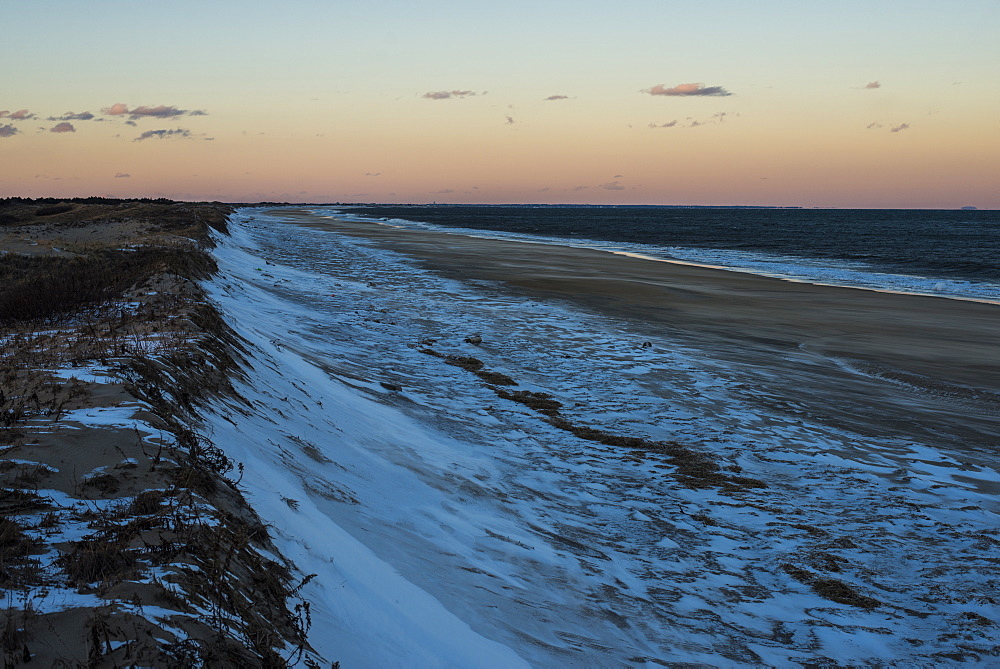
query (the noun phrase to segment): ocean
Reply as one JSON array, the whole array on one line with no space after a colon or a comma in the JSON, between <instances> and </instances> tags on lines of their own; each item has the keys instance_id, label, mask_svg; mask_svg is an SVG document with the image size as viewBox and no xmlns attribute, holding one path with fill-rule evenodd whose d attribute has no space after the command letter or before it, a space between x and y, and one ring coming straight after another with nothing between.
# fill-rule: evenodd
<instances>
[{"instance_id":1,"label":"ocean","mask_svg":"<svg viewBox=\"0 0 1000 669\"><path fill-rule=\"evenodd\" d=\"M853 210L635 206L459 205L365 206L323 208L326 212L406 227L447 230L489 237L523 239L552 244L595 248L653 258L713 266L800 281L957 298L1000 301L1000 210Z\"/></svg>"},{"instance_id":2,"label":"ocean","mask_svg":"<svg viewBox=\"0 0 1000 669\"><path fill-rule=\"evenodd\" d=\"M356 666L795 666L817 664L947 666L996 664L996 563L1000 470L995 449L999 412L993 396L911 384L904 377L881 375L827 350L777 349L767 340L740 339L724 350L716 338L679 337L676 330L505 287L501 282L457 279L393 248L379 226L342 225L329 216L428 229L695 259L749 257L792 273L854 269L874 283L880 274L986 288L997 285L995 259L983 251L962 271L957 246L903 272L903 251L847 258L847 241L827 241L841 256L805 254L806 239L831 237L835 219L892 246L886 227L940 213L870 213L884 228L877 236L846 212L478 207L344 208L239 209L212 251L220 270L204 287L239 338L246 365L235 387L241 399L221 398L202 412L203 432L242 467L241 486L281 550L309 580L300 592L311 603L311 642L322 656ZM994 214L941 212L970 232L996 224ZM963 313L992 314L993 306L939 301ZM935 302L889 295L879 301ZM457 237L441 235L440 246L458 245Z\"/></svg>"}]
</instances>

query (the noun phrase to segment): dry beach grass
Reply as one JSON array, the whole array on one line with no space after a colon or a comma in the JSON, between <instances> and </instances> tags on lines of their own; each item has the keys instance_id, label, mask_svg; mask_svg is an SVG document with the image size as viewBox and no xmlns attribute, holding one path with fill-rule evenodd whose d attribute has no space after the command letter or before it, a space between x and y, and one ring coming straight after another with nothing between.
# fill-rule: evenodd
<instances>
[{"instance_id":1,"label":"dry beach grass","mask_svg":"<svg viewBox=\"0 0 1000 669\"><path fill-rule=\"evenodd\" d=\"M13 199L0 202L0 437L0 505L5 513L0 529L0 584L6 596L0 616L0 645L6 667L31 662L40 666L191 666L278 666L305 656L309 606L295 599L296 577L269 542L267 529L240 495L233 463L198 432L198 407L211 398L234 395L230 379L238 372L239 343L204 298L197 281L216 270L210 255L210 229L225 231L227 208L221 205L139 201L37 202Z\"/></svg>"}]
</instances>

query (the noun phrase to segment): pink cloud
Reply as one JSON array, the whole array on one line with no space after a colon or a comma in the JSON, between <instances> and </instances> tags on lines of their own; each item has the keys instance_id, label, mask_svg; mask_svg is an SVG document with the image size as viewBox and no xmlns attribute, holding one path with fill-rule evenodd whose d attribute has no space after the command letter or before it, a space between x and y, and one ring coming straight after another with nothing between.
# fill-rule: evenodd
<instances>
[{"instance_id":1,"label":"pink cloud","mask_svg":"<svg viewBox=\"0 0 1000 669\"><path fill-rule=\"evenodd\" d=\"M141 106L134 108L130 113L131 118L143 117L170 118L186 114L186 110L180 110L173 106L160 105L155 107Z\"/></svg>"},{"instance_id":2,"label":"pink cloud","mask_svg":"<svg viewBox=\"0 0 1000 669\"><path fill-rule=\"evenodd\" d=\"M872 81L867 83L864 87L866 89L876 89L881 88L881 86L880 82L876 80L877 81Z\"/></svg>"},{"instance_id":3,"label":"pink cloud","mask_svg":"<svg viewBox=\"0 0 1000 669\"><path fill-rule=\"evenodd\" d=\"M76 132L75 127L71 123L65 122L61 122L56 125L50 129L50 132L55 133L59 133Z\"/></svg>"},{"instance_id":4,"label":"pink cloud","mask_svg":"<svg viewBox=\"0 0 1000 669\"><path fill-rule=\"evenodd\" d=\"M8 124L6 125L0 125L0 138L5 138L13 136L19 132L14 126Z\"/></svg>"},{"instance_id":5,"label":"pink cloud","mask_svg":"<svg viewBox=\"0 0 1000 669\"><path fill-rule=\"evenodd\" d=\"M102 109L102 112L111 116L128 116L131 121L142 118L172 118L184 115L195 116L202 116L207 115L207 112L200 110L191 111L180 109L172 105L159 105L154 107L143 105L130 109L123 103L117 103Z\"/></svg>"},{"instance_id":6,"label":"pink cloud","mask_svg":"<svg viewBox=\"0 0 1000 669\"><path fill-rule=\"evenodd\" d=\"M104 108L100 111L108 115L117 116L124 115L129 113L128 107L123 103L116 103L108 107Z\"/></svg>"},{"instance_id":7,"label":"pink cloud","mask_svg":"<svg viewBox=\"0 0 1000 669\"><path fill-rule=\"evenodd\" d=\"M8 118L11 120L26 120L35 118L35 114L31 113L26 109L22 109L14 112L10 112L6 110L0 112L0 118Z\"/></svg>"},{"instance_id":8,"label":"pink cloud","mask_svg":"<svg viewBox=\"0 0 1000 669\"><path fill-rule=\"evenodd\" d=\"M648 89L643 89L644 92L654 96L728 96L733 95L721 86L713 86L707 87L700 83L683 83L669 88L662 84L656 85Z\"/></svg>"}]
</instances>

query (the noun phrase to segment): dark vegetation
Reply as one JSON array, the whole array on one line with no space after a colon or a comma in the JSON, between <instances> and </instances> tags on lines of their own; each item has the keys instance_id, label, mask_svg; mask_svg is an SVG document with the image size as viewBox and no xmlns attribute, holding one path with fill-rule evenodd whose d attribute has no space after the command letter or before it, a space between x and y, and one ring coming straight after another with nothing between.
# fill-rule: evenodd
<instances>
[{"instance_id":1,"label":"dark vegetation","mask_svg":"<svg viewBox=\"0 0 1000 669\"><path fill-rule=\"evenodd\" d=\"M0 230L44 225L65 253L0 254L0 451L15 454L31 437L31 420L58 421L63 412L87 400L93 385L54 377L45 369L99 363L113 370L118 384L147 407L151 424L162 432L155 444L136 439L135 472L108 471L79 480L75 494L83 499L122 500L110 507L56 507L34 491L50 472L0 461L0 589L24 593L61 579L110 603L80 620L90 641L85 657L76 657L66 666L284 666L295 659L312 665L308 652L309 605L296 597L301 584L286 565L275 562L267 530L227 476L242 469L198 431L198 408L217 396L237 397L231 380L240 373L242 345L195 283L217 270L210 254L209 228L225 231L226 207L218 205L93 198L59 201L10 198L0 201ZM0 635L6 667L29 661L52 635L51 622L8 599L7 610L0 610ZM36 556L45 550L31 529L53 528L64 522L85 523L88 534L58 547L57 573L42 569ZM173 635L125 608L140 609L143 603L171 608L187 616L187 638L171 641ZM128 244L104 234L116 225L128 230ZM141 476L152 488L136 491L130 481Z\"/></svg>"},{"instance_id":2,"label":"dark vegetation","mask_svg":"<svg viewBox=\"0 0 1000 669\"><path fill-rule=\"evenodd\" d=\"M170 272L189 279L205 278L214 271L214 262L207 254L194 254L182 248L141 248L133 250L98 249L74 257L5 255L0 258L0 325L33 320L49 320L104 304L121 297L125 291L159 273Z\"/></svg>"}]
</instances>

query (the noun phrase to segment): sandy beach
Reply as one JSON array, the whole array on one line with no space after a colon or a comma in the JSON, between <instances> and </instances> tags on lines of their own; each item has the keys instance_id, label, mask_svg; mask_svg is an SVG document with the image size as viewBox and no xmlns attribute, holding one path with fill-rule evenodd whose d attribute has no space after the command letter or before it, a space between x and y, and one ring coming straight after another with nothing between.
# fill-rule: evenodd
<instances>
[{"instance_id":1,"label":"sandy beach","mask_svg":"<svg viewBox=\"0 0 1000 669\"><path fill-rule=\"evenodd\" d=\"M831 401L823 408L845 424L870 431L899 430L947 436L953 444L995 445L1000 429L1000 305L800 283L730 271L628 257L594 250L494 240L321 218L303 211L290 214L294 221L364 238L417 259L421 266L462 281L493 281L525 294L567 301L708 347L722 357L771 368L785 379L769 390L785 400L815 393Z\"/></svg>"},{"instance_id":2,"label":"sandy beach","mask_svg":"<svg viewBox=\"0 0 1000 669\"><path fill-rule=\"evenodd\" d=\"M5 293L0 480L7 517L0 546L5 661L205 666L416 666L652 666L672 661L710 666L982 662L995 657L996 592L998 384L995 305L809 285L584 250L411 231L319 217L300 209L240 208L225 218L214 205L76 205L13 210L0 238L11 281ZM81 295L57 289L78 271L106 289Z\"/></svg>"},{"instance_id":3,"label":"sandy beach","mask_svg":"<svg viewBox=\"0 0 1000 669\"><path fill-rule=\"evenodd\" d=\"M253 370L236 388L249 401L240 408L222 405L206 418L215 440L245 467L250 504L275 528L275 542L303 572L319 574L301 592L312 602L315 650L350 665L452 662L456 666L647 666L670 661L710 666L983 662L995 657L997 493L995 376L978 377L975 326L984 337L994 306L811 286L599 253L320 219L292 208L239 210L215 253L221 272L206 288L251 355ZM907 330L930 319L932 331Z\"/></svg>"}]
</instances>

